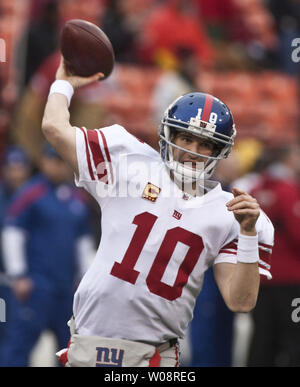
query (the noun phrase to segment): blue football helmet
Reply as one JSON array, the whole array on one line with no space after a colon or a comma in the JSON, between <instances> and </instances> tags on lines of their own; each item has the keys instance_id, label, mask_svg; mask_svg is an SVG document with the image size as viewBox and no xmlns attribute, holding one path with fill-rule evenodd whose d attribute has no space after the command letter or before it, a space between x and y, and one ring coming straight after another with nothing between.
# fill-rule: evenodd
<instances>
[{"instance_id":1,"label":"blue football helmet","mask_svg":"<svg viewBox=\"0 0 300 387\"><path fill-rule=\"evenodd\" d=\"M159 128L159 136L160 154L167 167L172 170L175 178L180 181L195 181L201 178L209 179L213 173L219 161L228 157L234 142L236 132L232 114L226 105L221 101L212 95L203 93L196 92L183 95L177 99L169 106L165 112ZM208 140L213 142L215 146L215 150L211 156L207 156L189 151L176 145L173 141L178 131L184 131ZM187 152L194 157L197 156L206 159L203 169L196 172L193 168L179 163L179 156L181 151ZM176 161L174 159L173 151L175 147L179 150Z\"/></svg>"}]
</instances>

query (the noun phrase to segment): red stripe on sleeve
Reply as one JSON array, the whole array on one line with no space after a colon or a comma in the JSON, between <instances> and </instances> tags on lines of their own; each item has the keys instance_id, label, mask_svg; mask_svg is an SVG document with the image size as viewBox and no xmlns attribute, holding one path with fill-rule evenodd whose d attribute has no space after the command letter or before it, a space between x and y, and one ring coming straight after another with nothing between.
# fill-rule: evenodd
<instances>
[{"instance_id":1,"label":"red stripe on sleeve","mask_svg":"<svg viewBox=\"0 0 300 387\"><path fill-rule=\"evenodd\" d=\"M86 150L86 155L88 167L89 172L91 180L95 180L95 179L92 168L91 163L89 150L88 146L88 142L86 133L84 129L82 128L80 128L80 129L84 135Z\"/></svg>"},{"instance_id":2,"label":"red stripe on sleeve","mask_svg":"<svg viewBox=\"0 0 300 387\"><path fill-rule=\"evenodd\" d=\"M210 115L213 102L213 98L212 96L208 94L206 97L205 102L201 119L202 120L206 122L208 122Z\"/></svg>"},{"instance_id":3,"label":"red stripe on sleeve","mask_svg":"<svg viewBox=\"0 0 300 387\"><path fill-rule=\"evenodd\" d=\"M107 174L105 160L100 147L98 135L96 130L88 130L87 133L89 145L91 150L93 159L97 174L98 179L104 182L107 183L107 178L105 182L102 177L107 177Z\"/></svg>"},{"instance_id":4,"label":"red stripe on sleeve","mask_svg":"<svg viewBox=\"0 0 300 387\"><path fill-rule=\"evenodd\" d=\"M226 245L221 248L223 249L233 249L237 250L237 244L238 240L236 239L232 241Z\"/></svg>"},{"instance_id":5,"label":"red stripe on sleeve","mask_svg":"<svg viewBox=\"0 0 300 387\"><path fill-rule=\"evenodd\" d=\"M230 242L224 246L220 249L219 254L224 253L236 255L237 253L237 244L238 240L236 239L234 239L234 240ZM230 251L233 250L235 251ZM232 250L229 250L230 249Z\"/></svg>"},{"instance_id":6,"label":"red stripe on sleeve","mask_svg":"<svg viewBox=\"0 0 300 387\"><path fill-rule=\"evenodd\" d=\"M107 142L103 132L101 130L100 132L102 139L104 147L105 154L107 159L107 161L109 164L110 172L112 181L113 183L113 175L111 159L107 144Z\"/></svg>"},{"instance_id":7,"label":"red stripe on sleeve","mask_svg":"<svg viewBox=\"0 0 300 387\"><path fill-rule=\"evenodd\" d=\"M274 247L271 245L267 244L260 242L259 241L259 245L265 247L269 249L272 249Z\"/></svg>"},{"instance_id":8,"label":"red stripe on sleeve","mask_svg":"<svg viewBox=\"0 0 300 387\"><path fill-rule=\"evenodd\" d=\"M259 252L260 260L265 263L269 268L271 264L271 253L263 250L261 249L259 249Z\"/></svg>"}]
</instances>

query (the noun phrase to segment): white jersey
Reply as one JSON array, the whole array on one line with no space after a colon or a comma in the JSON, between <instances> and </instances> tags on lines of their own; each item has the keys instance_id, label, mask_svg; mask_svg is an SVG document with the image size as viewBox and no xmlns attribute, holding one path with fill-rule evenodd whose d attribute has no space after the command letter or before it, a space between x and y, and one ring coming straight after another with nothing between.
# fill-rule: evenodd
<instances>
[{"instance_id":1,"label":"white jersey","mask_svg":"<svg viewBox=\"0 0 300 387\"><path fill-rule=\"evenodd\" d=\"M239 226L232 213L228 211L225 204L233 198L232 194L222 191L220 184L211 182L213 188L202 197L192 197L183 193L170 178L167 170L159 154L153 149L130 134L122 126L114 125L100 130L87 130L83 128L76 128L76 144L79 172L76 184L84 188L98 201L102 211L102 231L101 242L94 261L82 280L75 295L74 304L74 315L79 334L116 338L159 344L175 337L182 338L192 317L196 298L201 289L205 271L212 265L223 262L236 263L237 242ZM262 211L257 223L261 254L260 267L261 273L270 276L268 260L273 242L273 226Z\"/></svg>"}]
</instances>

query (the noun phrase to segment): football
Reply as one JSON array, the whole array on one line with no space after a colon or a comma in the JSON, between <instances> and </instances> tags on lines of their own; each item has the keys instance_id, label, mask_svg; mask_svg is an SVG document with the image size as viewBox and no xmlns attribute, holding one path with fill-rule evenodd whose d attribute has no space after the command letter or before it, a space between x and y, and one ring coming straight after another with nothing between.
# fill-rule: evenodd
<instances>
[{"instance_id":1,"label":"football","mask_svg":"<svg viewBox=\"0 0 300 387\"><path fill-rule=\"evenodd\" d=\"M103 73L106 79L111 73L114 66L114 52L110 41L104 32L96 25L87 21L79 19L72 19L65 23L61 33L60 42L60 47L64 60L66 68L69 74L87 77L99 72Z\"/></svg>"}]
</instances>

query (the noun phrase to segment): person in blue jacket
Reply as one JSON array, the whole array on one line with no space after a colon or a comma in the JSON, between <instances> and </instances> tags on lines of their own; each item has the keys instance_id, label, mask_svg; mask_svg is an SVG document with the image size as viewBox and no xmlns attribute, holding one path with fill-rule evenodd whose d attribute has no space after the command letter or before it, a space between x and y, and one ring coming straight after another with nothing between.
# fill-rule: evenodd
<instances>
[{"instance_id":1,"label":"person in blue jacket","mask_svg":"<svg viewBox=\"0 0 300 387\"><path fill-rule=\"evenodd\" d=\"M190 363L186 366L195 367L228 367L232 366L233 335L233 329L234 313L227 308L220 293L214 278L212 269L209 269L205 275L203 287L201 292L197 299L194 311L194 317L191 323L190 328L191 358Z\"/></svg>"},{"instance_id":2,"label":"person in blue jacket","mask_svg":"<svg viewBox=\"0 0 300 387\"><path fill-rule=\"evenodd\" d=\"M26 181L27 181L31 174L31 163L24 149L16 145L12 145L7 147L1 160L0 192L0 230L2 230L5 213L14 194L19 187ZM0 312L0 347L1 349L5 328L6 318L8 311L8 306L10 294L9 282L4 272L3 261L1 252L2 250L0 247L0 306L4 308ZM1 240L0 245L1 247Z\"/></svg>"},{"instance_id":3,"label":"person in blue jacket","mask_svg":"<svg viewBox=\"0 0 300 387\"><path fill-rule=\"evenodd\" d=\"M90 228L90 217L88 205L83 200L80 191L69 183L70 173L69 168L58 155L52 147L46 145L41 160L41 166L42 174L34 177L19 189L6 213L2 235L2 245L5 268L10 281L13 295L10 307L11 312L7 319L5 336L1 351L0 361L2 366L27 366L29 362L29 356L40 335L44 330L49 329L56 334L58 347L63 347L68 344L69 336L69 329L66 323L72 314L72 304L76 281L83 275L87 268L94 248L94 244Z\"/></svg>"}]
</instances>

